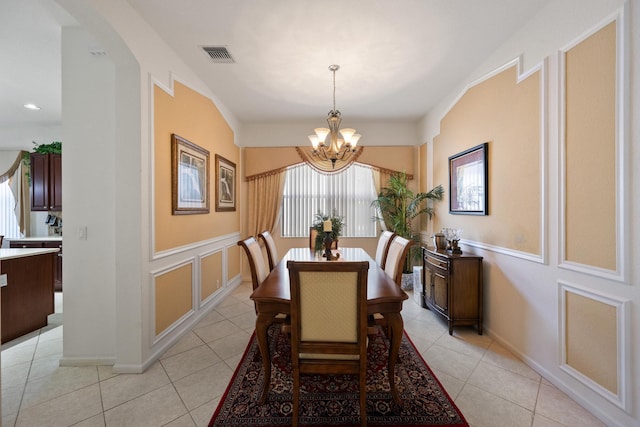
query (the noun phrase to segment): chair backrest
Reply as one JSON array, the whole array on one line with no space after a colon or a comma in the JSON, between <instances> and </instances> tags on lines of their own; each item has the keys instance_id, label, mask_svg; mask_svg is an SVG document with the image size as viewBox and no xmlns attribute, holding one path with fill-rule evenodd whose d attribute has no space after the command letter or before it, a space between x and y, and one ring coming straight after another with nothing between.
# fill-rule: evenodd
<instances>
[{"instance_id":1,"label":"chair backrest","mask_svg":"<svg viewBox=\"0 0 640 427\"><path fill-rule=\"evenodd\" d=\"M407 255L412 244L412 241L400 236L395 236L390 245L384 266L384 270L389 277L399 286L401 286L403 268Z\"/></svg>"},{"instance_id":2,"label":"chair backrest","mask_svg":"<svg viewBox=\"0 0 640 427\"><path fill-rule=\"evenodd\" d=\"M297 425L299 406L300 373L324 374L333 373L339 374L346 373L357 374L359 381L361 425L366 425L366 378L367 356L367 290L368 262L304 262L288 261L287 266L289 270L291 302L291 337L293 381L293 426Z\"/></svg>"},{"instance_id":3,"label":"chair backrest","mask_svg":"<svg viewBox=\"0 0 640 427\"><path fill-rule=\"evenodd\" d=\"M378 242L375 258L375 262L380 268L384 268L390 245L393 239L397 235L393 232L389 231L383 231L380 236Z\"/></svg>"},{"instance_id":4,"label":"chair backrest","mask_svg":"<svg viewBox=\"0 0 640 427\"><path fill-rule=\"evenodd\" d=\"M299 355L301 359L314 359L341 358L335 354L342 354L345 359L353 360L366 355L367 319L367 274L369 266L368 261L348 262L305 262L287 261L290 276L292 355Z\"/></svg>"},{"instance_id":5,"label":"chair backrest","mask_svg":"<svg viewBox=\"0 0 640 427\"><path fill-rule=\"evenodd\" d=\"M251 272L253 289L255 290L264 280L267 277L268 273L265 266L264 260L260 246L256 239L251 236L244 240L237 242L239 246L243 247L247 255Z\"/></svg>"},{"instance_id":6,"label":"chair backrest","mask_svg":"<svg viewBox=\"0 0 640 427\"><path fill-rule=\"evenodd\" d=\"M269 232L265 230L257 236L263 241L266 249L269 267L270 271L274 269L278 262L278 257L274 239Z\"/></svg>"},{"instance_id":7,"label":"chair backrest","mask_svg":"<svg viewBox=\"0 0 640 427\"><path fill-rule=\"evenodd\" d=\"M314 227L310 227L309 234L309 246L311 250L315 249L315 243L317 235L318 234L316 229Z\"/></svg>"}]
</instances>

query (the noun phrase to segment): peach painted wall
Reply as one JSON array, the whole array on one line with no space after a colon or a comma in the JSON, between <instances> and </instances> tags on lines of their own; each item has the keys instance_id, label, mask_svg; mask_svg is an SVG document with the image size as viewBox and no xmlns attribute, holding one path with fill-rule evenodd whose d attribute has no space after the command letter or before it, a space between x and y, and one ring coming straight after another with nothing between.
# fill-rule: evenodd
<instances>
[{"instance_id":1,"label":"peach painted wall","mask_svg":"<svg viewBox=\"0 0 640 427\"><path fill-rule=\"evenodd\" d=\"M154 137L155 235L155 251L163 251L238 231L240 227L240 206L233 212L215 212L215 155L219 154L238 166L240 158L239 148L234 145L234 133L210 99L176 81L173 96L157 86L154 86ZM194 215L172 215L171 186L171 135L174 133L209 151L210 155L210 213Z\"/></svg>"},{"instance_id":2,"label":"peach painted wall","mask_svg":"<svg viewBox=\"0 0 640 427\"><path fill-rule=\"evenodd\" d=\"M566 53L566 102L565 152L566 158L566 205L565 216L566 230L566 260L611 270L616 270L616 169L615 158L616 130L615 126L616 104L616 23L613 22L575 46Z\"/></svg>"},{"instance_id":3,"label":"peach painted wall","mask_svg":"<svg viewBox=\"0 0 640 427\"><path fill-rule=\"evenodd\" d=\"M541 187L540 153L541 149L540 76L538 71L518 83L516 66L512 66L469 89L441 121L441 132L434 140L434 155L433 186L440 184L445 188L446 194L442 202L435 204L434 231L444 227L463 228L462 238L539 255L541 251ZM489 216L449 215L449 184L448 157L488 141L488 180Z\"/></svg>"},{"instance_id":4,"label":"peach painted wall","mask_svg":"<svg viewBox=\"0 0 640 427\"><path fill-rule=\"evenodd\" d=\"M192 264L188 264L169 271L156 277L155 282L155 326L156 334L162 332L185 314L191 310L192 306Z\"/></svg>"},{"instance_id":5,"label":"peach painted wall","mask_svg":"<svg viewBox=\"0 0 640 427\"><path fill-rule=\"evenodd\" d=\"M237 165L239 173L240 151L234 143L233 131L210 99L174 80L173 95L154 84L154 178L155 252L187 247L200 242L240 231L240 199L236 200L236 212L215 212L215 155L219 154ZM171 137L173 133L209 151L210 171L210 212L206 214L172 215L171 148ZM156 281L156 333L158 334L192 309L192 291L199 288L194 284L190 265L188 274L181 269L160 276ZM200 299L205 299L224 286L222 251L202 257L200 266ZM240 267L240 260L236 254L228 258L229 278L236 277Z\"/></svg>"},{"instance_id":6,"label":"peach painted wall","mask_svg":"<svg viewBox=\"0 0 640 427\"><path fill-rule=\"evenodd\" d=\"M228 278L232 278L240 274L241 250L239 246L234 246L227 248L227 268Z\"/></svg>"},{"instance_id":7,"label":"peach painted wall","mask_svg":"<svg viewBox=\"0 0 640 427\"><path fill-rule=\"evenodd\" d=\"M617 317L616 307L575 293L566 292L566 363L615 394L618 390L617 378L618 367Z\"/></svg>"},{"instance_id":8,"label":"peach painted wall","mask_svg":"<svg viewBox=\"0 0 640 427\"><path fill-rule=\"evenodd\" d=\"M208 297L218 290L222 288L223 281L222 272L222 252L220 251L208 255L201 258L201 293L200 298L202 302Z\"/></svg>"}]
</instances>

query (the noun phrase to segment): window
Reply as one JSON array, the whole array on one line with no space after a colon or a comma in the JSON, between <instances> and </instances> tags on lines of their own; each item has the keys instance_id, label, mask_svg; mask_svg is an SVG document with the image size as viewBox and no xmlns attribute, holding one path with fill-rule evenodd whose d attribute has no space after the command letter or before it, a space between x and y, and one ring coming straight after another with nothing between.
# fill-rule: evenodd
<instances>
[{"instance_id":1,"label":"window","mask_svg":"<svg viewBox=\"0 0 640 427\"><path fill-rule=\"evenodd\" d=\"M2 235L6 238L17 238L21 237L18 223L14 211L14 209L16 202L9 186L9 181L7 180L4 182L0 183L0 235Z\"/></svg>"},{"instance_id":2,"label":"window","mask_svg":"<svg viewBox=\"0 0 640 427\"><path fill-rule=\"evenodd\" d=\"M330 214L335 210L336 214L344 217L345 226L342 237L376 237L376 224L372 219L375 215L375 211L370 204L376 196L371 169L354 163L351 167L342 172L331 175L321 174L305 164L300 166L293 167L287 170L284 189L282 216L282 237L305 237L309 235L309 228L313 222L315 214L319 211L325 214Z\"/></svg>"}]
</instances>

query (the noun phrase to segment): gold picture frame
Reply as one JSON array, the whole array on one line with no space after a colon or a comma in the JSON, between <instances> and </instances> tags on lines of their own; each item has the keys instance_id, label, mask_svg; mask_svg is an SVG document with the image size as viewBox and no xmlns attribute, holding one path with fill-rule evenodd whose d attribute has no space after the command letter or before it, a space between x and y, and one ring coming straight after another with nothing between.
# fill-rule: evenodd
<instances>
[{"instance_id":1,"label":"gold picture frame","mask_svg":"<svg viewBox=\"0 0 640 427\"><path fill-rule=\"evenodd\" d=\"M215 194L216 201L215 204L215 212L236 211L236 164L217 154L215 156L215 171L216 175Z\"/></svg>"},{"instance_id":2,"label":"gold picture frame","mask_svg":"<svg viewBox=\"0 0 640 427\"><path fill-rule=\"evenodd\" d=\"M172 203L173 215L198 214L205 214L210 212L209 170L210 171L209 151L173 133L171 137L172 149Z\"/></svg>"}]
</instances>

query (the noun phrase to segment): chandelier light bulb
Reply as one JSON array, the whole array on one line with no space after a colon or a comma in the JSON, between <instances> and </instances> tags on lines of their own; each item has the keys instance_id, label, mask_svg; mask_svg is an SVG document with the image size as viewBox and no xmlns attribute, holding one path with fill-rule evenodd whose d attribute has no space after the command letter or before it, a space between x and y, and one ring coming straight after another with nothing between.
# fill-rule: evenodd
<instances>
[{"instance_id":1,"label":"chandelier light bulb","mask_svg":"<svg viewBox=\"0 0 640 427\"><path fill-rule=\"evenodd\" d=\"M317 150L319 143L318 136L316 135L309 135L308 137L312 145L314 150Z\"/></svg>"},{"instance_id":2,"label":"chandelier light bulb","mask_svg":"<svg viewBox=\"0 0 640 427\"><path fill-rule=\"evenodd\" d=\"M355 149L356 146L361 136L360 134L355 134L351 136L350 143L352 148Z\"/></svg>"},{"instance_id":3,"label":"chandelier light bulb","mask_svg":"<svg viewBox=\"0 0 640 427\"><path fill-rule=\"evenodd\" d=\"M340 132L342 135L344 139L344 140L347 144L351 144L351 140L356 131L355 129L350 128L347 128L340 130Z\"/></svg>"},{"instance_id":4,"label":"chandelier light bulb","mask_svg":"<svg viewBox=\"0 0 640 427\"><path fill-rule=\"evenodd\" d=\"M320 145L324 145L327 136L330 132L330 128L317 128L313 130L316 134Z\"/></svg>"}]
</instances>

